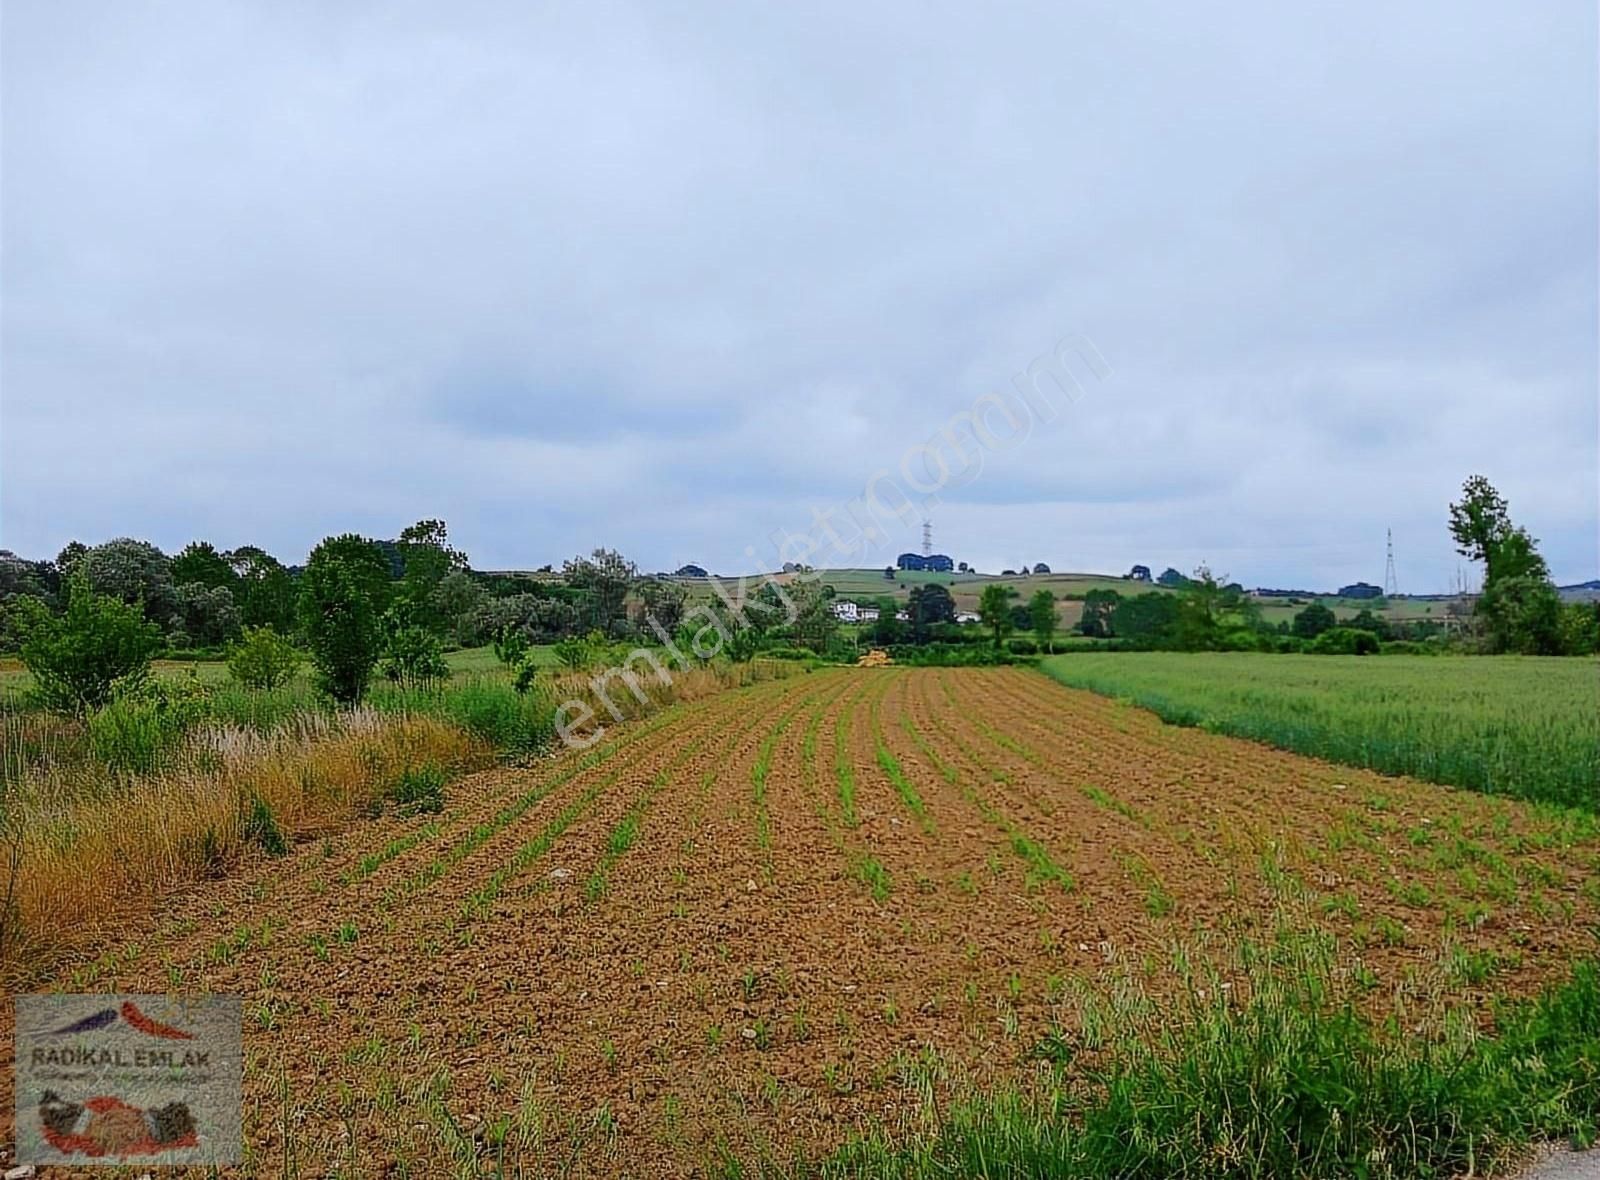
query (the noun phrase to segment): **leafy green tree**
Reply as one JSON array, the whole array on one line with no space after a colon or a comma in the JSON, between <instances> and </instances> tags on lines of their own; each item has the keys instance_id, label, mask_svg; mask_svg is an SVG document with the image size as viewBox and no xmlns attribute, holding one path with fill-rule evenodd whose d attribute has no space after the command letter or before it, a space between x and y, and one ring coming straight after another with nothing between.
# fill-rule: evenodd
<instances>
[{"instance_id":1,"label":"leafy green tree","mask_svg":"<svg viewBox=\"0 0 1600 1180\"><path fill-rule=\"evenodd\" d=\"M523 663L528 655L529 645L525 632L516 627L506 626L494 638L492 646L497 659L509 667L515 668Z\"/></svg>"},{"instance_id":2,"label":"leafy green tree","mask_svg":"<svg viewBox=\"0 0 1600 1180\"><path fill-rule=\"evenodd\" d=\"M371 606L376 616L381 616L393 603L395 586L393 575L394 566L384 548L377 542L355 534L343 534L327 538L318 544L308 559L307 573L315 563L337 561L344 569L360 593Z\"/></svg>"},{"instance_id":3,"label":"leafy green tree","mask_svg":"<svg viewBox=\"0 0 1600 1180\"><path fill-rule=\"evenodd\" d=\"M388 639L382 664L382 672L387 679L409 689L427 689L448 678L451 672L439 640L428 628L414 624L400 626Z\"/></svg>"},{"instance_id":4,"label":"leafy green tree","mask_svg":"<svg viewBox=\"0 0 1600 1180\"><path fill-rule=\"evenodd\" d=\"M175 636L195 646L214 647L226 643L238 634L241 626L241 617L230 590L224 586L212 586L199 582L181 584L178 588L178 606L175 618Z\"/></svg>"},{"instance_id":5,"label":"leafy green tree","mask_svg":"<svg viewBox=\"0 0 1600 1180\"><path fill-rule=\"evenodd\" d=\"M1032 595L1029 602L1029 610L1033 633L1038 644L1048 652L1053 653L1053 638L1057 628L1056 600L1053 594L1047 589L1041 588Z\"/></svg>"},{"instance_id":6,"label":"leafy green tree","mask_svg":"<svg viewBox=\"0 0 1600 1180\"><path fill-rule=\"evenodd\" d=\"M146 620L137 606L122 602L118 597L95 592L81 573L75 573L68 586L65 612L54 616L39 599L22 599L25 638L21 652L23 662L35 679L35 691L46 708L80 714L107 704L118 687L133 687L149 675L150 661L163 642L158 628Z\"/></svg>"},{"instance_id":7,"label":"leafy green tree","mask_svg":"<svg viewBox=\"0 0 1600 1180\"><path fill-rule=\"evenodd\" d=\"M1312 603L1293 617L1291 628L1291 633L1303 639L1313 639L1338 625L1338 620L1334 611L1321 603Z\"/></svg>"},{"instance_id":8,"label":"leafy green tree","mask_svg":"<svg viewBox=\"0 0 1600 1180\"><path fill-rule=\"evenodd\" d=\"M1153 592L1124 598L1116 605L1112 617L1112 631L1119 640L1126 640L1144 647L1165 647L1175 642L1178 627L1179 601L1176 595Z\"/></svg>"},{"instance_id":9,"label":"leafy green tree","mask_svg":"<svg viewBox=\"0 0 1600 1180\"><path fill-rule=\"evenodd\" d=\"M139 604L147 620L164 629L171 625L178 604L176 586L172 576L170 561L160 549L150 543L124 537L87 549L72 564L73 574L82 575L96 593L111 595L130 605Z\"/></svg>"},{"instance_id":10,"label":"leafy green tree","mask_svg":"<svg viewBox=\"0 0 1600 1180\"><path fill-rule=\"evenodd\" d=\"M654 628L650 626L651 620L669 635L675 632L683 617L687 598L685 589L677 584L650 578L639 582L635 588L640 600L635 624L642 630L654 635Z\"/></svg>"},{"instance_id":11,"label":"leafy green tree","mask_svg":"<svg viewBox=\"0 0 1600 1180\"><path fill-rule=\"evenodd\" d=\"M1472 475L1464 482L1461 501L1449 504L1450 530L1461 554L1472 560L1483 562L1487 566L1494 551L1511 529L1507 502L1483 475Z\"/></svg>"},{"instance_id":12,"label":"leafy green tree","mask_svg":"<svg viewBox=\"0 0 1600 1180\"><path fill-rule=\"evenodd\" d=\"M832 610L826 588L810 578L796 580L787 589L796 614L790 628L797 644L819 653L826 653L838 632L838 621Z\"/></svg>"},{"instance_id":13,"label":"leafy green tree","mask_svg":"<svg viewBox=\"0 0 1600 1180\"><path fill-rule=\"evenodd\" d=\"M615 550L596 548L589 557L576 557L564 563L563 574L568 584L581 593L585 605L586 625L603 631L612 637L626 631L626 597L637 575L637 567Z\"/></svg>"},{"instance_id":14,"label":"leafy green tree","mask_svg":"<svg viewBox=\"0 0 1600 1180\"><path fill-rule=\"evenodd\" d=\"M383 647L380 606L374 600L375 588L387 592L388 564L383 562L380 589L367 549L382 559L382 553L361 538L348 536L326 540L312 552L300 581L300 619L321 689L338 702L355 703L363 697Z\"/></svg>"},{"instance_id":15,"label":"leafy green tree","mask_svg":"<svg viewBox=\"0 0 1600 1180\"><path fill-rule=\"evenodd\" d=\"M1017 593L1012 587L993 582L984 587L980 595L978 612L982 623L992 634L994 649L999 652L1003 641L1012 629L1011 600Z\"/></svg>"},{"instance_id":16,"label":"leafy green tree","mask_svg":"<svg viewBox=\"0 0 1600 1180\"><path fill-rule=\"evenodd\" d=\"M489 595L474 575L465 570L452 570L443 577L432 592L431 603L447 631L465 646L474 646L463 638L464 627L471 615L489 601Z\"/></svg>"},{"instance_id":17,"label":"leafy green tree","mask_svg":"<svg viewBox=\"0 0 1600 1180\"><path fill-rule=\"evenodd\" d=\"M1367 608L1364 608L1343 625L1350 628L1368 631L1381 640L1386 640L1392 638L1393 630L1387 620Z\"/></svg>"},{"instance_id":18,"label":"leafy green tree","mask_svg":"<svg viewBox=\"0 0 1600 1180\"><path fill-rule=\"evenodd\" d=\"M1450 530L1460 553L1485 565L1485 590L1499 578L1529 578L1548 581L1549 573L1545 560L1537 553L1537 540L1511 521L1507 502L1482 475L1473 475L1464 483L1460 502L1449 504Z\"/></svg>"},{"instance_id":19,"label":"leafy green tree","mask_svg":"<svg viewBox=\"0 0 1600 1180\"><path fill-rule=\"evenodd\" d=\"M955 624L957 611L954 598L943 585L929 583L912 588L909 595L907 610L913 641L919 644L926 643L932 634L932 629L937 626Z\"/></svg>"},{"instance_id":20,"label":"leafy green tree","mask_svg":"<svg viewBox=\"0 0 1600 1180\"><path fill-rule=\"evenodd\" d=\"M1475 611L1485 621L1491 650L1532 655L1560 655L1563 651L1560 598L1555 588L1547 579L1524 576L1503 576L1487 583Z\"/></svg>"},{"instance_id":21,"label":"leafy green tree","mask_svg":"<svg viewBox=\"0 0 1600 1180\"><path fill-rule=\"evenodd\" d=\"M229 648L227 663L231 676L242 685L252 689L271 690L292 680L304 661L303 653L288 639L267 626L245 628L240 639Z\"/></svg>"},{"instance_id":22,"label":"leafy green tree","mask_svg":"<svg viewBox=\"0 0 1600 1180\"><path fill-rule=\"evenodd\" d=\"M171 560L171 576L178 586L197 584L209 587L222 587L233 591L239 580L239 575L228 558L207 541L197 541L189 544Z\"/></svg>"},{"instance_id":23,"label":"leafy green tree","mask_svg":"<svg viewBox=\"0 0 1600 1180\"><path fill-rule=\"evenodd\" d=\"M881 597L876 604L878 616L873 625L872 634L873 642L886 645L900 642L904 629L898 617L899 603L893 597Z\"/></svg>"},{"instance_id":24,"label":"leafy green tree","mask_svg":"<svg viewBox=\"0 0 1600 1180\"><path fill-rule=\"evenodd\" d=\"M445 633L451 622L439 608L437 593L444 580L453 573L465 571L468 567L467 556L449 544L447 525L441 520L431 519L417 522L403 530L396 546L403 568L394 608L400 618L410 625L421 626L437 635Z\"/></svg>"},{"instance_id":25,"label":"leafy green tree","mask_svg":"<svg viewBox=\"0 0 1600 1180\"><path fill-rule=\"evenodd\" d=\"M1600 653L1600 601L1567 603L1562 607L1560 623L1561 647L1564 654L1571 656L1585 656Z\"/></svg>"},{"instance_id":26,"label":"leafy green tree","mask_svg":"<svg viewBox=\"0 0 1600 1180\"><path fill-rule=\"evenodd\" d=\"M1095 589L1085 593L1083 613L1076 629L1084 635L1096 638L1110 638L1114 633L1112 622L1116 608L1121 601L1121 595L1114 590Z\"/></svg>"},{"instance_id":27,"label":"leafy green tree","mask_svg":"<svg viewBox=\"0 0 1600 1180\"><path fill-rule=\"evenodd\" d=\"M285 567L263 549L253 546L242 546L224 555L238 577L233 591L243 625L256 627L269 626L280 634L288 634L295 627L297 615L297 592L293 579Z\"/></svg>"}]
</instances>

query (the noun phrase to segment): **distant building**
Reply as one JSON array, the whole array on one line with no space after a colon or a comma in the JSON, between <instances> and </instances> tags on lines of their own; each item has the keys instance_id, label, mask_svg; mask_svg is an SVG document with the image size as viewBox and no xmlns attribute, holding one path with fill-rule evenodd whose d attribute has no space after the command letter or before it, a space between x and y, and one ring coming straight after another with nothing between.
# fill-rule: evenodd
<instances>
[{"instance_id":1,"label":"distant building","mask_svg":"<svg viewBox=\"0 0 1600 1180\"><path fill-rule=\"evenodd\" d=\"M1130 580L1147 583L1153 581L1151 570L1147 565L1137 564L1132 567L1127 576Z\"/></svg>"},{"instance_id":2,"label":"distant building","mask_svg":"<svg viewBox=\"0 0 1600 1180\"><path fill-rule=\"evenodd\" d=\"M705 569L693 563L683 565L677 569L675 576L680 577L686 577L705 578L709 576Z\"/></svg>"},{"instance_id":3,"label":"distant building","mask_svg":"<svg viewBox=\"0 0 1600 1180\"><path fill-rule=\"evenodd\" d=\"M880 612L878 608L869 606L865 607L860 607L858 611L858 621L863 623L870 622L875 622L879 619Z\"/></svg>"},{"instance_id":4,"label":"distant building","mask_svg":"<svg viewBox=\"0 0 1600 1180\"><path fill-rule=\"evenodd\" d=\"M958 612L955 617L955 621L959 624L975 624L981 622L980 615L970 612Z\"/></svg>"},{"instance_id":5,"label":"distant building","mask_svg":"<svg viewBox=\"0 0 1600 1180\"><path fill-rule=\"evenodd\" d=\"M856 602L845 600L837 600L831 604L832 612L838 621L853 624L859 622L859 608Z\"/></svg>"},{"instance_id":6,"label":"distant building","mask_svg":"<svg viewBox=\"0 0 1600 1180\"><path fill-rule=\"evenodd\" d=\"M902 571L955 572L955 563L949 556L942 554L930 554L926 555L908 552L898 556L896 566Z\"/></svg>"},{"instance_id":7,"label":"distant building","mask_svg":"<svg viewBox=\"0 0 1600 1180\"><path fill-rule=\"evenodd\" d=\"M1383 589L1378 586L1363 582L1358 582L1340 588L1337 593L1340 598L1365 599L1375 599L1383 596Z\"/></svg>"}]
</instances>

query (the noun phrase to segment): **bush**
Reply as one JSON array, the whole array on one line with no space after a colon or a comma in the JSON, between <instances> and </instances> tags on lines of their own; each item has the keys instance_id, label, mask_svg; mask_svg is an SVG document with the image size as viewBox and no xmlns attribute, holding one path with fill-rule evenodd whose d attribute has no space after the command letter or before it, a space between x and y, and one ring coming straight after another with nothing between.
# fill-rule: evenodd
<instances>
[{"instance_id":1,"label":"bush","mask_svg":"<svg viewBox=\"0 0 1600 1180\"><path fill-rule=\"evenodd\" d=\"M1034 639L1014 638L1007 641L1006 646L1011 653L1019 655L1036 655L1039 650L1039 645Z\"/></svg>"},{"instance_id":2,"label":"bush","mask_svg":"<svg viewBox=\"0 0 1600 1180\"><path fill-rule=\"evenodd\" d=\"M118 685L134 686L148 675L151 658L161 645L160 629L145 621L139 608L95 592L80 577L70 585L66 612L56 617L36 599L26 600L22 660L34 677L37 695L44 707L79 714L109 702Z\"/></svg>"},{"instance_id":3,"label":"bush","mask_svg":"<svg viewBox=\"0 0 1600 1180\"><path fill-rule=\"evenodd\" d=\"M288 850L286 839L269 804L259 796L252 796L242 826L242 835L246 843L257 843L268 855L276 857L285 855Z\"/></svg>"},{"instance_id":4,"label":"bush","mask_svg":"<svg viewBox=\"0 0 1600 1180\"><path fill-rule=\"evenodd\" d=\"M390 797L399 810L407 814L440 813L444 806L444 787L449 776L445 768L430 762L421 766L406 769L391 789Z\"/></svg>"},{"instance_id":5,"label":"bush","mask_svg":"<svg viewBox=\"0 0 1600 1180\"><path fill-rule=\"evenodd\" d=\"M179 744L188 728L208 713L209 694L191 669L187 679L175 681L147 679L140 683L123 685L110 703L89 716L86 729L93 757L115 770L144 773L158 769L166 755Z\"/></svg>"},{"instance_id":6,"label":"bush","mask_svg":"<svg viewBox=\"0 0 1600 1180\"><path fill-rule=\"evenodd\" d=\"M1369 631L1343 627L1337 627L1322 633L1306 647L1305 651L1314 654L1357 655L1377 654L1380 650L1380 640Z\"/></svg>"},{"instance_id":7,"label":"bush","mask_svg":"<svg viewBox=\"0 0 1600 1180\"><path fill-rule=\"evenodd\" d=\"M382 667L386 679L410 689L428 689L450 676L450 668L444 657L441 643L437 637L421 626L412 625L399 628L389 641Z\"/></svg>"},{"instance_id":8,"label":"bush","mask_svg":"<svg viewBox=\"0 0 1600 1180\"><path fill-rule=\"evenodd\" d=\"M269 626L246 628L241 639L228 649L227 662L231 676L245 687L269 691L289 682L295 675L303 661L303 655L288 638L279 635Z\"/></svg>"}]
</instances>

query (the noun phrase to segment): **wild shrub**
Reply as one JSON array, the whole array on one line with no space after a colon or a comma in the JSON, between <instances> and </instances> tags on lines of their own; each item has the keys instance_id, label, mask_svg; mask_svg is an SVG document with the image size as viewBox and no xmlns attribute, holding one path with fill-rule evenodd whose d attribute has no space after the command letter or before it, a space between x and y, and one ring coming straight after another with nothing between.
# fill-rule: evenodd
<instances>
[{"instance_id":1,"label":"wild shrub","mask_svg":"<svg viewBox=\"0 0 1600 1180\"><path fill-rule=\"evenodd\" d=\"M411 625L398 628L389 639L382 664L383 675L389 680L409 689L426 690L449 678L450 668L444 657L442 646L437 637L421 626Z\"/></svg>"},{"instance_id":2,"label":"wild shrub","mask_svg":"<svg viewBox=\"0 0 1600 1180\"><path fill-rule=\"evenodd\" d=\"M234 680L248 688L270 691L291 681L304 661L303 653L286 637L280 635L269 626L245 628L241 639L228 648L227 661L230 674Z\"/></svg>"},{"instance_id":3,"label":"wild shrub","mask_svg":"<svg viewBox=\"0 0 1600 1180\"><path fill-rule=\"evenodd\" d=\"M444 788L449 776L446 768L434 763L426 763L419 766L405 768L389 792L390 798L397 808L407 814L440 813L444 806Z\"/></svg>"},{"instance_id":4,"label":"wild shrub","mask_svg":"<svg viewBox=\"0 0 1600 1180\"><path fill-rule=\"evenodd\" d=\"M24 599L22 660L34 677L35 693L44 708L80 714L107 704L118 685L134 686L148 675L151 659L162 643L158 628L146 622L139 608L92 590L80 576L69 584L66 610L57 617L37 599Z\"/></svg>"},{"instance_id":5,"label":"wild shrub","mask_svg":"<svg viewBox=\"0 0 1600 1180\"><path fill-rule=\"evenodd\" d=\"M277 857L285 855L288 850L287 842L269 803L259 795L252 795L249 799L241 829L241 834L245 842L258 845L270 856Z\"/></svg>"},{"instance_id":6,"label":"wild shrub","mask_svg":"<svg viewBox=\"0 0 1600 1180\"><path fill-rule=\"evenodd\" d=\"M1360 655L1379 654L1381 641L1369 631L1344 627L1335 627L1321 633L1306 647L1305 651L1315 654Z\"/></svg>"}]
</instances>

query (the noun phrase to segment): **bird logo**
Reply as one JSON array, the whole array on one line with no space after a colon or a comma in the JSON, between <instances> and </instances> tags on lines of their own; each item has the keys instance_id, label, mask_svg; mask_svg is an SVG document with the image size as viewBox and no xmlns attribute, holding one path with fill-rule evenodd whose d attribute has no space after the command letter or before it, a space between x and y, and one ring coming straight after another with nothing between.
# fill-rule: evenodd
<instances>
[{"instance_id":1,"label":"bird logo","mask_svg":"<svg viewBox=\"0 0 1600 1180\"><path fill-rule=\"evenodd\" d=\"M106 1029L120 1021L139 1032L149 1036L171 1040L193 1040L193 1034L168 1024L157 1021L147 1016L132 1001L126 1001L118 1008L107 1008L65 1026L51 1031L50 1035L73 1035Z\"/></svg>"}]
</instances>

